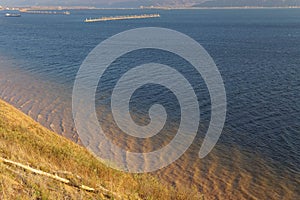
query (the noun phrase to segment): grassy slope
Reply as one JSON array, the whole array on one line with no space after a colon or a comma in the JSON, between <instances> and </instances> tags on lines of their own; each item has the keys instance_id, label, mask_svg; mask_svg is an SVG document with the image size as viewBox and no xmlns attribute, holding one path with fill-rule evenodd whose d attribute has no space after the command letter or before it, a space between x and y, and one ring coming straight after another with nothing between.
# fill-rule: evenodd
<instances>
[{"instance_id":1,"label":"grassy slope","mask_svg":"<svg viewBox=\"0 0 300 200\"><path fill-rule=\"evenodd\" d=\"M69 179L78 184L84 184L99 190L100 186L104 187L111 191L119 194L122 199L199 199L198 193L189 189L175 189L160 182L155 178L145 175L134 175L120 172L106 167L91 155L86 149L46 129L21 112L4 102L0 100L0 156L4 158L19 162L50 173L57 173L61 176ZM74 187L64 184L52 179L34 174L14 166L10 166L0 162L0 199L108 199L113 199L114 195L103 192L94 193L86 192ZM62 173L58 171L65 171L72 172L72 174Z\"/></svg>"}]
</instances>

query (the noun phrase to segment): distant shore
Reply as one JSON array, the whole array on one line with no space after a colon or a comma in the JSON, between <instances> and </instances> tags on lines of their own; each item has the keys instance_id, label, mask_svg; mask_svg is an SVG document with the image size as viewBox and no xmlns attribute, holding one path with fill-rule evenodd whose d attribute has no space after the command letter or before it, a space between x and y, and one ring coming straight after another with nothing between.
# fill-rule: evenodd
<instances>
[{"instance_id":1,"label":"distant shore","mask_svg":"<svg viewBox=\"0 0 300 200\"><path fill-rule=\"evenodd\" d=\"M300 7L300 6L290 6L270 7L250 6L240 6L234 7L230 6L226 7L180 7L157 6L142 6L138 8L103 8L99 7L79 6L26 6L24 7L16 6L7 7L3 6L5 7L0 7L0 10L25 10L29 11L42 10L137 10L141 9L141 10L145 9L166 10L203 10L230 9L280 9L299 9Z\"/></svg>"}]
</instances>

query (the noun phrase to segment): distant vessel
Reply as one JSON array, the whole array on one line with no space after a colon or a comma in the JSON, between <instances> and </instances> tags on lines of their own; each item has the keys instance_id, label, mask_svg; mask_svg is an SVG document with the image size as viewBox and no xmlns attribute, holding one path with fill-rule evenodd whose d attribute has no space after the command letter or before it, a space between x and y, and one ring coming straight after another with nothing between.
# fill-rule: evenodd
<instances>
[{"instance_id":1,"label":"distant vessel","mask_svg":"<svg viewBox=\"0 0 300 200\"><path fill-rule=\"evenodd\" d=\"M158 14L145 14L143 15L136 15L122 16L106 17L91 19L93 18L87 19L85 19L84 22L88 23L95 22L108 21L119 20L136 19L154 18L157 18L161 16Z\"/></svg>"},{"instance_id":2,"label":"distant vessel","mask_svg":"<svg viewBox=\"0 0 300 200\"><path fill-rule=\"evenodd\" d=\"M21 17L21 14L11 13L6 13L5 16L8 17Z\"/></svg>"}]
</instances>

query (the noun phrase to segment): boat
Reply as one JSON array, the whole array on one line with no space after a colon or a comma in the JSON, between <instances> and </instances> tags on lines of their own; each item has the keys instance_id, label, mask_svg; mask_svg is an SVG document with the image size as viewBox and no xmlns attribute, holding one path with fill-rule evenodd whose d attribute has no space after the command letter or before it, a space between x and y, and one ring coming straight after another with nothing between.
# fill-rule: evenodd
<instances>
[{"instance_id":1,"label":"boat","mask_svg":"<svg viewBox=\"0 0 300 200\"><path fill-rule=\"evenodd\" d=\"M21 14L13 13L6 13L5 16L8 17L21 17Z\"/></svg>"}]
</instances>

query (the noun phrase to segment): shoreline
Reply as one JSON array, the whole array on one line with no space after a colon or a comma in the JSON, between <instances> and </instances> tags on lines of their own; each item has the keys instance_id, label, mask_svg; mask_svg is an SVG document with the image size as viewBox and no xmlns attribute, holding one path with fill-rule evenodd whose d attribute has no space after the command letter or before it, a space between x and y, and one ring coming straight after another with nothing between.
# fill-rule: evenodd
<instances>
[{"instance_id":1,"label":"shoreline","mask_svg":"<svg viewBox=\"0 0 300 200\"><path fill-rule=\"evenodd\" d=\"M67 87L62 87L62 84L57 84L49 80L45 80L42 76L37 75L15 67L17 65L23 61L16 61L19 63L13 63L12 58L0 54L1 61L0 74L0 98L24 113L46 128L75 142L80 144L79 138L74 129L71 108L71 89Z\"/></svg>"},{"instance_id":2,"label":"shoreline","mask_svg":"<svg viewBox=\"0 0 300 200\"><path fill-rule=\"evenodd\" d=\"M5 183L0 186L1 191L0 199L16 199L21 196L26 199L64 199L66 196L72 199L139 199L144 196L148 196L152 199L158 199L162 195L169 197L165 199L177 199L182 195L186 198L198 199L203 195L194 189L184 188L176 188L170 184L165 184L165 182L156 177L144 174L136 176L115 170L105 165L101 162L89 151L85 148L57 134L42 126L38 123L15 107L0 98L0 144L1 148L0 163L0 181Z\"/></svg>"},{"instance_id":3,"label":"shoreline","mask_svg":"<svg viewBox=\"0 0 300 200\"><path fill-rule=\"evenodd\" d=\"M11 10L16 10L23 11L21 10L34 11L46 11L50 10L52 11L73 10L243 10L264 9L268 10L273 9L300 9L300 6L272 6L268 7L262 6L226 6L204 7L179 7L157 6L146 6L127 8L118 7L114 8L96 7L72 6L5 6L1 8L0 7L0 11Z\"/></svg>"}]
</instances>

